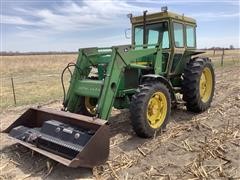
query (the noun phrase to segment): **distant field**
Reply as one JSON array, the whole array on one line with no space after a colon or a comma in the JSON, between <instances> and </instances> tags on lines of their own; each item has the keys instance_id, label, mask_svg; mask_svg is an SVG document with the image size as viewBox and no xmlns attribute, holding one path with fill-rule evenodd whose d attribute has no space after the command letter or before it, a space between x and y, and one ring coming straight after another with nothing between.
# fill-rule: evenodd
<instances>
[{"instance_id":1,"label":"distant field","mask_svg":"<svg viewBox=\"0 0 240 180\"><path fill-rule=\"evenodd\" d=\"M2 77L18 76L22 76L26 77L26 75L43 74L47 74L60 73L62 69L66 66L68 62L75 62L77 57L77 53L76 55L36 55L16 56L2 56L0 61L1 63L1 69Z\"/></svg>"},{"instance_id":2,"label":"distant field","mask_svg":"<svg viewBox=\"0 0 240 180\"><path fill-rule=\"evenodd\" d=\"M225 50L224 53L225 51L225 55L240 55L240 49L235 49L233 50ZM204 53L211 56L214 55L214 50L206 50L206 53ZM215 55L222 55L223 50L222 52L222 50L215 50Z\"/></svg>"},{"instance_id":3,"label":"distant field","mask_svg":"<svg viewBox=\"0 0 240 180\"><path fill-rule=\"evenodd\" d=\"M223 60L223 64L225 67L229 65L238 64L240 61L240 50L238 49L234 49L236 50L225 50L224 53ZM215 65L215 67L217 67L221 66L221 61L223 53L223 51L221 50L216 50L215 53L215 55L213 50L207 50L206 53L203 54L203 56L207 56L207 57L211 58Z\"/></svg>"},{"instance_id":4,"label":"distant field","mask_svg":"<svg viewBox=\"0 0 240 180\"><path fill-rule=\"evenodd\" d=\"M60 79L61 73L65 66L70 62L75 62L78 55L28 55L26 56L5 56L1 57L0 64L1 78L1 92L0 96L1 102L0 109L4 109L10 106L14 105L11 82L11 77L13 77L16 95L17 105L33 104L39 102L45 102L58 99L63 96L61 84ZM66 76L66 84L67 78L69 76Z\"/></svg>"},{"instance_id":5,"label":"distant field","mask_svg":"<svg viewBox=\"0 0 240 180\"><path fill-rule=\"evenodd\" d=\"M58 99L63 98L62 89L60 80L60 76L63 69L69 62L75 62L78 55L71 54L65 55L61 55L42 55L8 56L0 56L1 87L0 100L1 98L0 109L1 110L5 109L14 105L11 82L11 77L13 78L15 89L16 94L17 106L29 104L40 103ZM240 54L239 50L226 50L224 57L224 66L239 64L240 60ZM216 67L219 67L221 64L221 57L222 51L216 51L214 56L212 51L207 51L203 56L209 56L213 61ZM66 84L68 80L69 75L65 80Z\"/></svg>"}]
</instances>

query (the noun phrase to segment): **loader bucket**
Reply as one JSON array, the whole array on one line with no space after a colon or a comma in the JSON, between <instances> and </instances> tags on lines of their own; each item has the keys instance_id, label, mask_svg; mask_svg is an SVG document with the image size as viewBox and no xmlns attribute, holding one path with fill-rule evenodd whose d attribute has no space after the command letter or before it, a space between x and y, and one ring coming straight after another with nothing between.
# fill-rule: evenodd
<instances>
[{"instance_id":1,"label":"loader bucket","mask_svg":"<svg viewBox=\"0 0 240 180\"><path fill-rule=\"evenodd\" d=\"M67 112L43 108L30 108L5 130L2 133L6 133L17 142L28 148L67 166L72 167L91 167L102 164L107 160L109 153L109 139L110 137L109 128L105 120L90 117Z\"/></svg>"}]
</instances>

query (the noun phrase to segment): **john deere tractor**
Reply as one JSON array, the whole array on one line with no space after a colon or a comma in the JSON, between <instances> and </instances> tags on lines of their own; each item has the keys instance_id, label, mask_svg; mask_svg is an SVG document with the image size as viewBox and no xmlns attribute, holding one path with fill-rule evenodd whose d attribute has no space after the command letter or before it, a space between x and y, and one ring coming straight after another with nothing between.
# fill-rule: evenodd
<instances>
[{"instance_id":1,"label":"john deere tractor","mask_svg":"<svg viewBox=\"0 0 240 180\"><path fill-rule=\"evenodd\" d=\"M68 91L64 92L63 109L58 111L53 109L39 108L32 108L28 110L21 116L9 127L4 132L23 145L70 167L91 167L104 163L108 157L109 151L109 140L110 136L108 122L113 107L118 109L129 108L131 116L132 127L138 136L144 138L152 138L156 133L165 128L169 120L171 107L179 101L175 94L182 94L182 100L184 101L188 111L199 113L208 109L212 101L214 91L215 79L213 66L209 58L197 56L203 51L196 50L196 21L191 18L164 10L158 13L148 14L145 10L142 16L133 17L131 14L130 19L132 26L132 41L131 45L116 46L105 48L98 48L96 47L79 49L77 61L74 63L69 63L63 71L62 77L72 67L74 67L69 86Z\"/></svg>"}]
</instances>

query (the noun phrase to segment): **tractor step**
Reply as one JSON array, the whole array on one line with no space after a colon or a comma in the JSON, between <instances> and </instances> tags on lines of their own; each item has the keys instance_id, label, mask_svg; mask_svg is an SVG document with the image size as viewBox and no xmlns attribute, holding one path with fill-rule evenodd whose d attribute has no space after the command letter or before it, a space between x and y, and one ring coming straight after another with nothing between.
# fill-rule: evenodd
<instances>
[{"instance_id":1,"label":"tractor step","mask_svg":"<svg viewBox=\"0 0 240 180\"><path fill-rule=\"evenodd\" d=\"M106 161L109 153L109 129L104 120L98 119L94 119L91 117L60 111L50 109L32 108L28 110L21 116L8 128L4 132L9 134L11 138L23 145L48 157L53 159L67 166L74 167L92 167L101 164Z\"/></svg>"}]
</instances>

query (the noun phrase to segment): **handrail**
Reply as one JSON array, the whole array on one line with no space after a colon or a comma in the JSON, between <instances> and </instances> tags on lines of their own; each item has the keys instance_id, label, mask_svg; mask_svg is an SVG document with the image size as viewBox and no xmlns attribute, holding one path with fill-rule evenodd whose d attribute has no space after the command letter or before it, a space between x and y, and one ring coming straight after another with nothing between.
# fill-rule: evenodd
<instances>
[{"instance_id":1,"label":"handrail","mask_svg":"<svg viewBox=\"0 0 240 180\"><path fill-rule=\"evenodd\" d=\"M130 46L134 48L139 47L145 47L152 46L159 47L159 44L143 44L141 45L132 45Z\"/></svg>"}]
</instances>

